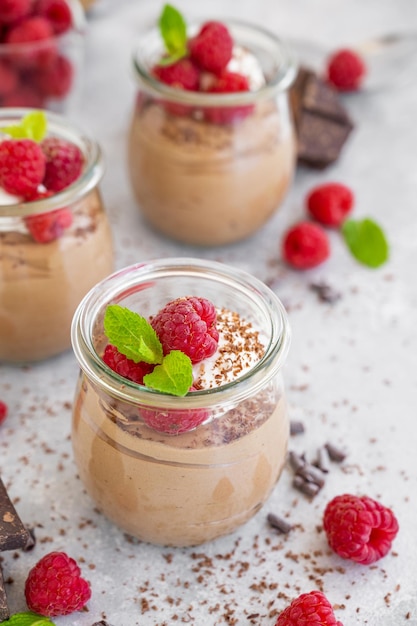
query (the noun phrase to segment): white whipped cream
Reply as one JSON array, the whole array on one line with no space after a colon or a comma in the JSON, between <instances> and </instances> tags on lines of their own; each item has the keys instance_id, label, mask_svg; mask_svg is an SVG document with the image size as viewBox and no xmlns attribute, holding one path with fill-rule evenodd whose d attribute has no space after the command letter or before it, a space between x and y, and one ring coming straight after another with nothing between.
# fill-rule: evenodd
<instances>
[{"instance_id":1,"label":"white whipped cream","mask_svg":"<svg viewBox=\"0 0 417 626\"><path fill-rule=\"evenodd\" d=\"M8 193L1 187L0 188L0 205L2 206L6 206L16 204L20 204L18 203L22 202L22 198Z\"/></svg>"},{"instance_id":2,"label":"white whipped cream","mask_svg":"<svg viewBox=\"0 0 417 626\"><path fill-rule=\"evenodd\" d=\"M218 387L238 379L254 367L262 357L265 351L265 342L258 331L248 322L241 318L238 314L226 309L217 310L217 328L219 332L218 348L214 355L193 366L194 385L199 389L208 389Z\"/></svg>"},{"instance_id":3,"label":"white whipped cream","mask_svg":"<svg viewBox=\"0 0 417 626\"><path fill-rule=\"evenodd\" d=\"M256 90L265 85L265 78L260 64L256 56L241 46L235 45L233 48L232 57L227 66L227 71L238 73L244 75L249 81L250 90Z\"/></svg>"}]
</instances>

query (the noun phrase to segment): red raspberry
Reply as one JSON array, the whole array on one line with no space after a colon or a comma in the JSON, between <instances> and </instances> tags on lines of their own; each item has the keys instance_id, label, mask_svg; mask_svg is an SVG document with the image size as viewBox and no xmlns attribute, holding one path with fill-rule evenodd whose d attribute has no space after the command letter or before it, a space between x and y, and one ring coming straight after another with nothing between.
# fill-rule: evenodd
<instances>
[{"instance_id":1,"label":"red raspberry","mask_svg":"<svg viewBox=\"0 0 417 626\"><path fill-rule=\"evenodd\" d=\"M18 20L23 18L29 14L31 9L31 0L1 0L0 5L0 22L4 24L10 24Z\"/></svg>"},{"instance_id":2,"label":"red raspberry","mask_svg":"<svg viewBox=\"0 0 417 626\"><path fill-rule=\"evenodd\" d=\"M138 384L143 385L143 380L144 376L153 370L154 366L143 362L136 363L119 352L115 346L108 344L105 349L102 359L111 369L120 375Z\"/></svg>"},{"instance_id":3,"label":"red raspberry","mask_svg":"<svg viewBox=\"0 0 417 626\"><path fill-rule=\"evenodd\" d=\"M153 67L153 74L162 82L175 88L193 91L198 91L199 87L199 71L193 62L187 58L183 58L178 61L170 65L165 66L161 65L157 65Z\"/></svg>"},{"instance_id":4,"label":"red raspberry","mask_svg":"<svg viewBox=\"0 0 417 626\"><path fill-rule=\"evenodd\" d=\"M46 158L46 168L43 183L46 188L56 192L60 191L72 184L80 175L82 171L84 163L84 157L79 147L71 142L55 137L48 137L41 142L41 148Z\"/></svg>"},{"instance_id":5,"label":"red raspberry","mask_svg":"<svg viewBox=\"0 0 417 626\"><path fill-rule=\"evenodd\" d=\"M306 199L307 209L312 216L323 225L335 227L340 227L347 215L351 212L354 202L354 196L352 191L345 185L338 183L327 183L318 186L311 190Z\"/></svg>"},{"instance_id":6,"label":"red raspberry","mask_svg":"<svg viewBox=\"0 0 417 626\"><path fill-rule=\"evenodd\" d=\"M287 263L297 269L303 270L315 267L325 261L330 256L330 244L326 233L321 226L308 222L300 222L288 230L284 237L282 247L282 253L284 258Z\"/></svg>"},{"instance_id":7,"label":"red raspberry","mask_svg":"<svg viewBox=\"0 0 417 626\"><path fill-rule=\"evenodd\" d=\"M66 0L38 0L35 9L36 14L47 18L51 24L55 34L61 34L69 30L72 25L72 13Z\"/></svg>"},{"instance_id":8,"label":"red raspberry","mask_svg":"<svg viewBox=\"0 0 417 626\"><path fill-rule=\"evenodd\" d=\"M73 215L70 209L64 208L37 215L27 216L25 219L25 224L33 239L38 243L49 243L61 237L65 231L67 229L72 225L73 219Z\"/></svg>"},{"instance_id":9,"label":"red raspberry","mask_svg":"<svg viewBox=\"0 0 417 626\"><path fill-rule=\"evenodd\" d=\"M232 56L233 41L229 31L225 25L219 22L211 21L204 24L198 34L189 40L188 46L191 57L201 69L216 74L221 73L226 67Z\"/></svg>"},{"instance_id":10,"label":"red raspberry","mask_svg":"<svg viewBox=\"0 0 417 626\"><path fill-rule=\"evenodd\" d=\"M140 414L147 425L154 430L167 434L179 434L190 431L198 426L208 419L209 415L209 411L202 409L161 410L147 409L141 409ZM190 389L191 393L194 389L193 387Z\"/></svg>"},{"instance_id":11,"label":"red raspberry","mask_svg":"<svg viewBox=\"0 0 417 626\"><path fill-rule=\"evenodd\" d=\"M13 92L17 88L18 84L18 75L14 69L8 64L4 61L0 59L0 97L6 96Z\"/></svg>"},{"instance_id":12,"label":"red raspberry","mask_svg":"<svg viewBox=\"0 0 417 626\"><path fill-rule=\"evenodd\" d=\"M354 495L346 494L336 497L327 504L323 519L323 525L330 547L341 557L366 565L373 563L387 554L399 529L398 523L392 511L376 501L368 497L358 497Z\"/></svg>"},{"instance_id":13,"label":"red raspberry","mask_svg":"<svg viewBox=\"0 0 417 626\"><path fill-rule=\"evenodd\" d=\"M56 53L56 44L53 40L54 34L51 24L47 19L41 16L33 16L23 20L10 28L5 37L4 42L8 44L22 44L35 42L39 42L37 46L31 47L25 47L21 50L11 50L10 56L16 64L21 67L30 67L42 65L50 63L53 59ZM41 42L46 42L42 45L41 46Z\"/></svg>"},{"instance_id":14,"label":"red raspberry","mask_svg":"<svg viewBox=\"0 0 417 626\"><path fill-rule=\"evenodd\" d=\"M8 407L6 403L0 400L0 425L6 420L8 413Z\"/></svg>"},{"instance_id":15,"label":"red raspberry","mask_svg":"<svg viewBox=\"0 0 417 626\"><path fill-rule=\"evenodd\" d=\"M38 68L34 68L29 77L32 84L41 95L45 97L63 98L70 91L73 81L73 76L74 72L72 63L65 57L61 55L57 55L55 59L48 65Z\"/></svg>"},{"instance_id":16,"label":"red raspberry","mask_svg":"<svg viewBox=\"0 0 417 626\"><path fill-rule=\"evenodd\" d=\"M29 609L41 615L51 617L65 615L81 610L91 597L91 591L89 583L81 577L81 571L75 560L63 552L51 552L42 558L29 572L25 585L25 597Z\"/></svg>"},{"instance_id":17,"label":"red raspberry","mask_svg":"<svg viewBox=\"0 0 417 626\"><path fill-rule=\"evenodd\" d=\"M363 60L355 51L348 49L342 49L337 51L328 59L327 66L327 81L340 91L354 91L359 89L366 73L366 67Z\"/></svg>"},{"instance_id":18,"label":"red raspberry","mask_svg":"<svg viewBox=\"0 0 417 626\"><path fill-rule=\"evenodd\" d=\"M337 620L334 614L332 606L324 594L319 591L310 591L312 592L302 594L291 603L280 615L275 626L344 626L341 622Z\"/></svg>"},{"instance_id":19,"label":"red raspberry","mask_svg":"<svg viewBox=\"0 0 417 626\"><path fill-rule=\"evenodd\" d=\"M29 139L16 139L0 141L0 184L8 193L21 196L25 196L34 192L42 181L45 173L45 157L39 145L35 142Z\"/></svg>"},{"instance_id":20,"label":"red raspberry","mask_svg":"<svg viewBox=\"0 0 417 626\"><path fill-rule=\"evenodd\" d=\"M2 103L2 107L18 107L39 108L43 108L44 104L44 100L43 99L36 90L29 86L23 85L19 85L16 90L12 92L3 98Z\"/></svg>"},{"instance_id":21,"label":"red raspberry","mask_svg":"<svg viewBox=\"0 0 417 626\"><path fill-rule=\"evenodd\" d=\"M151 324L158 336L163 347L164 355L173 350L179 350L188 355L192 363L196 363L214 354L217 348L219 334L216 327L216 310L213 304L204 298L194 297L183 297L170 302L151 320Z\"/></svg>"},{"instance_id":22,"label":"red raspberry","mask_svg":"<svg viewBox=\"0 0 417 626\"><path fill-rule=\"evenodd\" d=\"M250 114L253 110L253 105L243 105L239 106L213 107L207 107L205 111L205 116L208 121L218 124L227 124L244 118ZM244 92L249 90L249 81L245 76L238 73L224 71L209 88L207 92L214 93L231 93Z\"/></svg>"}]
</instances>

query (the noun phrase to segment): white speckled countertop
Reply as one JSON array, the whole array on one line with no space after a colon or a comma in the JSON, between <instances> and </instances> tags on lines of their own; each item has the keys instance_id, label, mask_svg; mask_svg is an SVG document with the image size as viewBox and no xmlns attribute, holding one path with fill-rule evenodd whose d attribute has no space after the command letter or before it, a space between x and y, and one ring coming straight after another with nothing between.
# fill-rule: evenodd
<instances>
[{"instance_id":1,"label":"white speckled countertop","mask_svg":"<svg viewBox=\"0 0 417 626\"><path fill-rule=\"evenodd\" d=\"M417 123L417 80L403 87L345 97L345 103L357 125L339 161L324 172L299 169L283 208L257 235L242 243L226 248L201 250L173 243L148 230L136 209L126 175L125 154L126 132L135 92L128 63L136 36L155 19L163 5L152 0L99 0L89 15L84 94L71 116L101 142L108 165L102 188L114 233L117 267L159 256L197 256L226 262L249 271L272 286L288 308L294 338L285 370L291 417L305 422L305 433L291 439L291 447L313 459L318 447L328 440L347 449L348 455L343 465L334 465L321 492L311 501L291 487L292 473L287 468L264 509L233 535L195 549L166 549L132 541L97 512L77 477L70 444L70 410L78 369L71 352L39 365L23 368L0 365L0 398L9 404L10 415L0 430L0 473L23 521L36 528L37 546L31 553L4 552L2 564L12 612L25 610L23 587L28 570L45 552L62 549L78 560L93 589L87 611L55 619L56 626L90 626L104 618L110 626L143 626L187 623L202 626L226 624L274 626L277 615L293 597L316 588L323 589L344 625L396 626L417 624L417 475L416 466L417 430L417 283L415 275L417 252ZM187 15L237 16L265 26L284 37L314 39L329 47L387 32L404 32L417 23L417 4L412 0L256 0L211 0L208 7L186 0L177 4ZM331 232L332 254L327 264L305 274L292 271L281 263L279 250L282 230L304 215L303 200L308 189L325 180L337 180L353 187L357 198L355 217L370 215L383 224L391 244L391 260L376 272L355 263L336 234ZM401 525L391 553L372 567L356 565L331 554L319 529L324 507L333 496L346 492L368 495L393 508ZM342 293L335 304L322 303L308 285L321 279ZM268 511L287 517L295 527L287 536L280 536L265 522Z\"/></svg>"}]
</instances>

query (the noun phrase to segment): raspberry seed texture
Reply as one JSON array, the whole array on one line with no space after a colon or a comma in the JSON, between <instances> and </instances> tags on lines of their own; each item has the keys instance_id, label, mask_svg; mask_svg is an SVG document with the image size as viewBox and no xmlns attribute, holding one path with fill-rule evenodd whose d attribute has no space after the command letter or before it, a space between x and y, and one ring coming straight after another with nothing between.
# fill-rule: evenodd
<instances>
[{"instance_id":1,"label":"raspberry seed texture","mask_svg":"<svg viewBox=\"0 0 417 626\"><path fill-rule=\"evenodd\" d=\"M344 626L341 622L337 620L334 614L332 606L324 594L319 591L310 591L312 592L302 594L297 598L279 615L276 626Z\"/></svg>"}]
</instances>

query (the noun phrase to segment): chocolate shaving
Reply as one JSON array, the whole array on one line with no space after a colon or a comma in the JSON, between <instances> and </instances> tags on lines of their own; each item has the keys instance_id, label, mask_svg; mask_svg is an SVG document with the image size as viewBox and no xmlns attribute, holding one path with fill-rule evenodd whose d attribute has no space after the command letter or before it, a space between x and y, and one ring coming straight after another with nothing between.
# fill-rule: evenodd
<instances>
[{"instance_id":1,"label":"chocolate shaving","mask_svg":"<svg viewBox=\"0 0 417 626\"><path fill-rule=\"evenodd\" d=\"M332 304L337 301L341 298L341 293L337 291L332 287L324 282L310 284L310 289L316 292L320 300L327 303Z\"/></svg>"},{"instance_id":2,"label":"chocolate shaving","mask_svg":"<svg viewBox=\"0 0 417 626\"><path fill-rule=\"evenodd\" d=\"M330 443L326 443L325 446L329 455L330 459L335 462L340 463L344 461L347 455L344 451Z\"/></svg>"},{"instance_id":3,"label":"chocolate shaving","mask_svg":"<svg viewBox=\"0 0 417 626\"><path fill-rule=\"evenodd\" d=\"M314 497L320 491L320 487L315 483L309 482L305 480L302 476L296 475L293 480L293 486L300 491L306 495L310 497Z\"/></svg>"},{"instance_id":4,"label":"chocolate shaving","mask_svg":"<svg viewBox=\"0 0 417 626\"><path fill-rule=\"evenodd\" d=\"M289 461L290 465L294 471L294 472L298 472L300 468L304 467L305 463L306 463L304 455L300 455L294 451L290 451L289 454Z\"/></svg>"},{"instance_id":5,"label":"chocolate shaving","mask_svg":"<svg viewBox=\"0 0 417 626\"><path fill-rule=\"evenodd\" d=\"M0 478L0 551L11 550L19 548L25 548L31 539L29 532L20 519L9 497L3 482Z\"/></svg>"},{"instance_id":6,"label":"chocolate shaving","mask_svg":"<svg viewBox=\"0 0 417 626\"><path fill-rule=\"evenodd\" d=\"M283 519L272 513L268 513L267 520L271 527L275 529L284 534L288 534L292 528L291 524L290 524Z\"/></svg>"},{"instance_id":7,"label":"chocolate shaving","mask_svg":"<svg viewBox=\"0 0 417 626\"><path fill-rule=\"evenodd\" d=\"M328 473L330 470L329 461L330 459L328 451L326 447L324 446L323 446L318 449L316 465L323 473Z\"/></svg>"},{"instance_id":8,"label":"chocolate shaving","mask_svg":"<svg viewBox=\"0 0 417 626\"><path fill-rule=\"evenodd\" d=\"M297 476L301 476L306 482L314 484L320 489L324 486L325 480L322 472L311 464L307 463L305 465L297 470Z\"/></svg>"},{"instance_id":9,"label":"chocolate shaving","mask_svg":"<svg viewBox=\"0 0 417 626\"><path fill-rule=\"evenodd\" d=\"M295 436L293 435L301 434L305 432L305 428L303 423L304 422L291 420L290 423L290 436Z\"/></svg>"},{"instance_id":10,"label":"chocolate shaving","mask_svg":"<svg viewBox=\"0 0 417 626\"><path fill-rule=\"evenodd\" d=\"M4 580L2 570L0 565L0 622L6 620L10 617L9 606L8 608L7 598L4 585Z\"/></svg>"}]
</instances>

